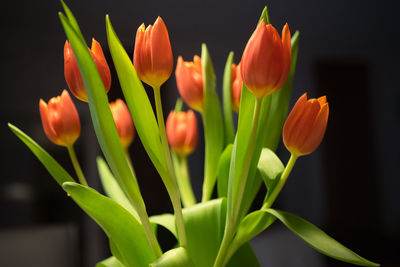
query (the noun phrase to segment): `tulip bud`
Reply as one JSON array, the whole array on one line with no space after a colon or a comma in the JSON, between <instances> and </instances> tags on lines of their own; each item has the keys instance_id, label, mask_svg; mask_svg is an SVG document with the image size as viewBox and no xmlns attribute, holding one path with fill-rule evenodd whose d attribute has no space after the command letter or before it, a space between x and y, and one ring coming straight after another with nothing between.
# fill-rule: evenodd
<instances>
[{"instance_id":1,"label":"tulip bud","mask_svg":"<svg viewBox=\"0 0 400 267\"><path fill-rule=\"evenodd\" d=\"M128 108L123 100L118 99L114 102L110 103L110 107L116 127L122 145L125 149L129 147L133 140L135 136L135 130L132 118Z\"/></svg>"},{"instance_id":2,"label":"tulip bud","mask_svg":"<svg viewBox=\"0 0 400 267\"><path fill-rule=\"evenodd\" d=\"M166 126L166 132L169 144L171 148L176 154L180 155L185 156L193 152L197 144L198 140L198 135L197 120L194 111L190 110L186 112L177 112L171 111L167 119Z\"/></svg>"},{"instance_id":3,"label":"tulip bud","mask_svg":"<svg viewBox=\"0 0 400 267\"><path fill-rule=\"evenodd\" d=\"M283 128L283 140L286 147L293 155L300 156L310 154L318 147L322 140L326 129L329 112L329 106L326 99L326 95L317 99L311 99L307 100L307 95L305 92L298 100L287 118Z\"/></svg>"},{"instance_id":4,"label":"tulip bud","mask_svg":"<svg viewBox=\"0 0 400 267\"><path fill-rule=\"evenodd\" d=\"M168 80L172 72L173 66L173 58L171 46L167 29L161 17L158 17L153 25L155 26L149 25L146 29L144 23L137 29L136 37L133 62L134 60L134 66L140 79L147 84L153 87L159 87Z\"/></svg>"},{"instance_id":5,"label":"tulip bud","mask_svg":"<svg viewBox=\"0 0 400 267\"><path fill-rule=\"evenodd\" d=\"M235 112L239 112L240 102L241 93L243 80L242 79L240 68L240 64L236 66L235 64L232 64L231 78L232 82L231 89L231 96L232 108Z\"/></svg>"},{"instance_id":6,"label":"tulip bud","mask_svg":"<svg viewBox=\"0 0 400 267\"><path fill-rule=\"evenodd\" d=\"M66 81L70 90L75 97L83 101L88 102L88 100L83 81L76 59L70 44L67 40L64 47L64 73ZM99 43L94 39L92 39L92 46L90 50L91 55L100 75L107 93L110 89L111 85L111 73L105 58L101 47Z\"/></svg>"},{"instance_id":7,"label":"tulip bud","mask_svg":"<svg viewBox=\"0 0 400 267\"><path fill-rule=\"evenodd\" d=\"M193 109L194 109L202 113L203 109L204 100L203 91L203 80L201 59L199 56L195 55L192 62L184 62L181 56L179 56L175 73L178 90L181 96L187 105Z\"/></svg>"},{"instance_id":8,"label":"tulip bud","mask_svg":"<svg viewBox=\"0 0 400 267\"><path fill-rule=\"evenodd\" d=\"M241 63L241 70L243 81L246 86L258 99L273 93L283 86L289 73L291 60L291 38L289 28L287 24L284 27L282 31L282 40L279 35L279 34L271 24L265 25L264 19L262 20L252 35L247 44L243 53Z\"/></svg>"},{"instance_id":9,"label":"tulip bud","mask_svg":"<svg viewBox=\"0 0 400 267\"><path fill-rule=\"evenodd\" d=\"M74 104L69 94L65 89L60 96L51 98L47 105L41 98L39 102L39 107L43 128L48 138L54 143L58 145L67 147L73 144L80 135L80 121L78 113Z\"/></svg>"}]
</instances>

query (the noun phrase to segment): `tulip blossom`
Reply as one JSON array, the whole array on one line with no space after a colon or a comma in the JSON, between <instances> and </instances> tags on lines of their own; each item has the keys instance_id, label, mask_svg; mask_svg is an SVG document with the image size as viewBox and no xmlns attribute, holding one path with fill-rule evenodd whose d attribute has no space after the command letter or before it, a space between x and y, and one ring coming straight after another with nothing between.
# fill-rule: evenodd
<instances>
[{"instance_id":1,"label":"tulip blossom","mask_svg":"<svg viewBox=\"0 0 400 267\"><path fill-rule=\"evenodd\" d=\"M264 19L262 20L252 35L247 44L243 53L241 63L241 70L243 81L246 86L257 98L261 98L270 94L271 94L281 88L285 82L289 73L291 60L291 37L289 28L287 24L283 27L282 34L282 40L281 38L276 30L271 24L265 25Z\"/></svg>"},{"instance_id":2,"label":"tulip blossom","mask_svg":"<svg viewBox=\"0 0 400 267\"><path fill-rule=\"evenodd\" d=\"M88 100L83 81L76 59L70 44L67 40L64 47L64 73L66 81L70 90L75 97L83 101L88 102ZM111 83L111 73L100 45L95 39L92 39L92 46L90 50L91 55L99 73L104 85L106 92L110 91Z\"/></svg>"},{"instance_id":3,"label":"tulip blossom","mask_svg":"<svg viewBox=\"0 0 400 267\"><path fill-rule=\"evenodd\" d=\"M173 58L171 46L167 29L165 23L159 16L155 21L154 26L149 25L146 29L144 23L139 27L136 34L136 37L133 62L134 60L134 66L140 79L147 84L153 87L159 87L168 80L172 72L173 66Z\"/></svg>"},{"instance_id":4,"label":"tulip blossom","mask_svg":"<svg viewBox=\"0 0 400 267\"><path fill-rule=\"evenodd\" d=\"M132 118L128 108L123 100L118 99L114 102L110 103L110 107L116 127L122 145L125 149L129 147L133 140L135 135L135 130Z\"/></svg>"},{"instance_id":5,"label":"tulip blossom","mask_svg":"<svg viewBox=\"0 0 400 267\"><path fill-rule=\"evenodd\" d=\"M231 79L232 83L231 84L231 96L232 108L235 112L239 112L240 102L241 93L243 80L242 79L240 68L240 64L236 66L235 64L232 64Z\"/></svg>"},{"instance_id":6,"label":"tulip blossom","mask_svg":"<svg viewBox=\"0 0 400 267\"><path fill-rule=\"evenodd\" d=\"M198 140L198 133L197 120L194 111L190 110L186 112L177 112L171 111L167 119L166 126L166 130L168 141L172 150L178 155L185 156L193 152L197 144Z\"/></svg>"},{"instance_id":7,"label":"tulip blossom","mask_svg":"<svg viewBox=\"0 0 400 267\"><path fill-rule=\"evenodd\" d=\"M45 133L50 140L54 143L58 145L67 147L72 145L80 135L80 131L81 129L79 116L75 106L69 94L65 89L60 96L51 98L47 105L41 98L39 102L39 107L42 123L43 128Z\"/></svg>"},{"instance_id":8,"label":"tulip blossom","mask_svg":"<svg viewBox=\"0 0 400 267\"><path fill-rule=\"evenodd\" d=\"M203 84L202 65L200 56L195 55L192 62L184 62L181 56L179 56L175 73L178 90L181 96L187 105L192 108L200 112L204 111L203 110L204 99L203 92Z\"/></svg>"},{"instance_id":9,"label":"tulip blossom","mask_svg":"<svg viewBox=\"0 0 400 267\"><path fill-rule=\"evenodd\" d=\"M320 144L324 136L327 124L329 112L329 106L326 99L326 95L317 99L311 99L307 100L307 95L305 92L298 100L287 118L283 128L283 140L286 147L290 152L296 156L306 155L312 153Z\"/></svg>"}]
</instances>

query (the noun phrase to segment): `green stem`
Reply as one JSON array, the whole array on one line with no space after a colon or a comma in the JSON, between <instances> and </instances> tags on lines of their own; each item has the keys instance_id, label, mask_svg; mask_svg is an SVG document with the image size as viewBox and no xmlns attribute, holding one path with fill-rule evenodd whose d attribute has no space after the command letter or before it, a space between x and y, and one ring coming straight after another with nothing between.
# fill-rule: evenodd
<instances>
[{"instance_id":1,"label":"green stem","mask_svg":"<svg viewBox=\"0 0 400 267\"><path fill-rule=\"evenodd\" d=\"M249 142L245 154L242 172L240 176L238 176L240 180L237 194L232 205L233 211L228 210L227 213L226 225L223 239L215 262L214 267L224 266L224 264L227 259L225 259L227 253L232 239L236 231L238 224L238 219L240 211L241 204L246 185L248 174L250 169L251 161L255 146L255 142L258 124L260 110L261 108L262 98L256 98L254 109L253 118L251 128L250 137Z\"/></svg>"},{"instance_id":2,"label":"green stem","mask_svg":"<svg viewBox=\"0 0 400 267\"><path fill-rule=\"evenodd\" d=\"M185 227L184 226L180 196L174 169L172 164L171 155L167 139L163 114L162 107L160 89L158 86L153 88L154 93L157 117L160 135L161 140L164 152L164 154L169 174L171 181L171 183L166 183L168 193L169 192L175 215L178 234L179 239L181 247L186 247L187 242L186 239ZM168 188L168 187L172 186L172 188Z\"/></svg>"},{"instance_id":3,"label":"green stem","mask_svg":"<svg viewBox=\"0 0 400 267\"><path fill-rule=\"evenodd\" d=\"M173 157L175 165L175 170L177 170L177 180L180 191L182 197L182 201L185 208L192 206L196 204L196 201L192 187L190 179L190 176L188 171L187 158L188 157L184 156L179 157L178 155L174 154L173 153Z\"/></svg>"},{"instance_id":4,"label":"green stem","mask_svg":"<svg viewBox=\"0 0 400 267\"><path fill-rule=\"evenodd\" d=\"M297 155L291 154L291 156L282 174L278 183L274 189L272 193L265 203L263 204L262 209L267 209L271 207L285 184L288 177L291 172L296 161L298 157Z\"/></svg>"},{"instance_id":5,"label":"green stem","mask_svg":"<svg viewBox=\"0 0 400 267\"><path fill-rule=\"evenodd\" d=\"M125 155L129 166L132 172L134 177L136 178L136 173L135 173L131 158L129 153L128 148L124 149L125 151Z\"/></svg>"},{"instance_id":6,"label":"green stem","mask_svg":"<svg viewBox=\"0 0 400 267\"><path fill-rule=\"evenodd\" d=\"M67 146L67 149L77 176L80 183L85 186L88 186L87 182L81 168L78 160L74 149L73 144L69 145L71 146Z\"/></svg>"}]
</instances>

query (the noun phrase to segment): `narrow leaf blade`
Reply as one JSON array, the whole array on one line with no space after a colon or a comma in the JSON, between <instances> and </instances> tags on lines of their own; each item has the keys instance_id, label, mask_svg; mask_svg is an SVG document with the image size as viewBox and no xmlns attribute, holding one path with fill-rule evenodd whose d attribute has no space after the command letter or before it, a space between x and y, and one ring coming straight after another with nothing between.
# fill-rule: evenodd
<instances>
[{"instance_id":1,"label":"narrow leaf blade","mask_svg":"<svg viewBox=\"0 0 400 267\"><path fill-rule=\"evenodd\" d=\"M107 235L111 239L128 266L146 266L155 260L155 258L145 234L142 226L128 211L112 200L100 194L96 190L74 183L68 182L63 184L64 189L72 198L91 218L97 222Z\"/></svg>"},{"instance_id":2,"label":"narrow leaf blade","mask_svg":"<svg viewBox=\"0 0 400 267\"><path fill-rule=\"evenodd\" d=\"M60 164L49 154L39 145L32 139L17 127L9 123L8 125L11 131L28 147L44 166L50 174L61 187L64 182L75 182L74 180Z\"/></svg>"},{"instance_id":3,"label":"narrow leaf blade","mask_svg":"<svg viewBox=\"0 0 400 267\"><path fill-rule=\"evenodd\" d=\"M234 53L230 52L226 62L223 78L223 106L224 120L225 146L233 143L235 134L234 129L232 115L232 68Z\"/></svg>"},{"instance_id":4,"label":"narrow leaf blade","mask_svg":"<svg viewBox=\"0 0 400 267\"><path fill-rule=\"evenodd\" d=\"M320 229L315 226L309 222L291 213L272 209L264 210L278 219L291 231L302 239L312 247L321 253L338 260L362 266L381 266L378 264L370 261L360 256L344 246L335 240Z\"/></svg>"}]
</instances>

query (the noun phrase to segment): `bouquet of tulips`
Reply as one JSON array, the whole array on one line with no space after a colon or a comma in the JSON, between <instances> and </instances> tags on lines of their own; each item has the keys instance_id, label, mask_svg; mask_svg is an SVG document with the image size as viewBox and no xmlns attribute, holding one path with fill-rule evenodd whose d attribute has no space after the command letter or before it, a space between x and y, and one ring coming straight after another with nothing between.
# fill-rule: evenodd
<instances>
[{"instance_id":1,"label":"bouquet of tulips","mask_svg":"<svg viewBox=\"0 0 400 267\"><path fill-rule=\"evenodd\" d=\"M194 56L192 63L178 57L175 73L178 90L185 104L200 113L204 125L205 145L204 175L202 199L198 204L193 193L186 158L196 147L198 136L196 116L192 110L183 111L183 103L180 99L165 121L161 103L160 88L171 75L174 62L167 27L159 16L154 24L147 27L143 24L137 29L133 62L121 44L107 15L106 26L108 45L126 103L121 98L110 104L107 93L111 85L111 74L100 44L94 39L89 50L74 16L63 1L64 13L58 13L68 40L64 46L65 78L71 93L78 99L88 103L93 124L104 158L97 158L99 175L107 197L88 186L73 146L81 131L79 115L67 90L47 103L40 99L39 108L44 132L53 143L67 148L76 173L77 181L50 155L26 134L9 123L10 129L21 139L40 161L59 185L104 231L108 237L112 256L98 263L97 266L194 266L201 267L242 266L260 266L248 242L277 220L319 252L338 260L365 266L379 265L363 258L342 245L312 224L293 214L272 208L274 203L285 183L297 159L314 151L322 141L328 121L329 106L326 97L308 99L306 94L302 95L287 116L298 50L299 32L291 34L287 23L283 28L281 36L270 23L266 7L245 48L238 65L233 64L233 51L228 56L223 79L222 106L217 93L216 80L211 59L206 44L202 45L201 56ZM148 215L128 149L136 133L160 176L172 203L174 214ZM164 227L176 237L177 246L169 251L162 251L157 238L157 227ZM285 166L274 152L282 135L286 147L292 155ZM264 186L268 189L262 205L257 211L248 211L257 193ZM153 87L155 102L154 112L142 82ZM238 113L237 130L232 115L233 111ZM216 187L217 199L211 199Z\"/></svg>"}]
</instances>

